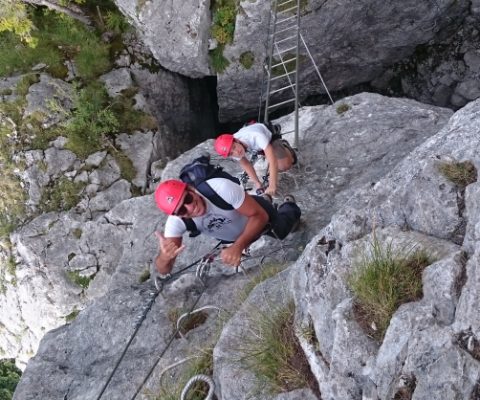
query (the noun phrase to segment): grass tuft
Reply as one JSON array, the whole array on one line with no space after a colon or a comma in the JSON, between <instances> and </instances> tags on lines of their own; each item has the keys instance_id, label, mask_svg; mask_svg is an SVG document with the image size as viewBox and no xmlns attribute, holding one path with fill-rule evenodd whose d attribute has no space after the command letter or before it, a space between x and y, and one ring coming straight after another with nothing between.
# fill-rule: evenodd
<instances>
[{"instance_id":1,"label":"grass tuft","mask_svg":"<svg viewBox=\"0 0 480 400\"><path fill-rule=\"evenodd\" d=\"M74 182L65 177L63 177L53 182L52 186L44 188L39 207L41 212L62 211L66 211L74 207L79 202L81 193L85 187L85 183Z\"/></svg>"},{"instance_id":2,"label":"grass tuft","mask_svg":"<svg viewBox=\"0 0 480 400\"><path fill-rule=\"evenodd\" d=\"M227 68L230 64L230 62L223 54L224 46L220 45L214 49L209 51L210 64L214 71L218 73L223 73Z\"/></svg>"},{"instance_id":3,"label":"grass tuft","mask_svg":"<svg viewBox=\"0 0 480 400\"><path fill-rule=\"evenodd\" d=\"M244 348L240 349L242 356L241 360L247 369L253 372L261 385L265 386L272 394L287 392L302 388L309 387L318 394L318 384L314 378L307 360L296 335L294 325L294 303L290 302L284 309L279 309L267 314L260 312L251 314L254 319L252 326L253 333L244 339Z\"/></svg>"},{"instance_id":4,"label":"grass tuft","mask_svg":"<svg viewBox=\"0 0 480 400\"><path fill-rule=\"evenodd\" d=\"M213 372L213 348L209 349L204 349L199 351L189 363L187 368L178 377L162 380L159 392L155 398L155 400L179 400L182 391L189 379L195 375L202 374L211 376ZM197 382L188 392L185 398L187 400L204 400L208 392L208 388L206 384L202 382Z\"/></svg>"},{"instance_id":5,"label":"grass tuft","mask_svg":"<svg viewBox=\"0 0 480 400\"><path fill-rule=\"evenodd\" d=\"M259 284L264 281L274 276L285 269L287 265L286 263L281 264L275 263L270 263L262 266L259 272L252 277L246 284L243 288L239 295L240 302L244 302L247 298L252 290Z\"/></svg>"},{"instance_id":6,"label":"grass tuft","mask_svg":"<svg viewBox=\"0 0 480 400\"><path fill-rule=\"evenodd\" d=\"M477 181L477 171L473 163L469 161L463 162L441 162L438 168L441 174L456 185L461 189L463 189L470 184Z\"/></svg>"},{"instance_id":7,"label":"grass tuft","mask_svg":"<svg viewBox=\"0 0 480 400\"><path fill-rule=\"evenodd\" d=\"M366 333L378 340L382 340L390 322L391 318L400 305L409 302L418 300L423 296L422 283L422 271L433 262L424 250L403 251L393 252L391 244L383 247L374 235L369 254L365 254L362 261L348 279L348 283L355 296L354 312L357 320Z\"/></svg>"}]
</instances>

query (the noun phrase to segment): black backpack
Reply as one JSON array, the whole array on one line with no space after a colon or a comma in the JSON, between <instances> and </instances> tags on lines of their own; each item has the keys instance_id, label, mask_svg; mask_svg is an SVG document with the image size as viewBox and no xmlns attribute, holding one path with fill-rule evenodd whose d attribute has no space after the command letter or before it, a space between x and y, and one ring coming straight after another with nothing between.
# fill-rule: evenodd
<instances>
[{"instance_id":1,"label":"black backpack","mask_svg":"<svg viewBox=\"0 0 480 400\"><path fill-rule=\"evenodd\" d=\"M182 181L192 186L216 206L224 210L233 210L233 206L227 202L213 190L206 180L213 178L225 178L240 185L240 180L222 169L224 168L217 165L215 166L210 163L210 156L204 155L194 159L193 161L187 164L181 169L179 177ZM190 231L190 237L198 236L200 232L191 218L182 218L188 231Z\"/></svg>"}]
</instances>

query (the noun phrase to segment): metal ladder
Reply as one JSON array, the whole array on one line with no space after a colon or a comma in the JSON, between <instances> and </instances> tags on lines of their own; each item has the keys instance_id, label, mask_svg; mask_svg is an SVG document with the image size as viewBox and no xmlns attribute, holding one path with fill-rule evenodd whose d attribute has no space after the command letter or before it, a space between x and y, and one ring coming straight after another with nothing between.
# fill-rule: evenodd
<instances>
[{"instance_id":1,"label":"metal ladder","mask_svg":"<svg viewBox=\"0 0 480 400\"><path fill-rule=\"evenodd\" d=\"M273 0L272 8L273 14L273 18L269 26L269 49L268 66L266 66L266 77L267 81L265 91L260 98L265 101L264 110L264 122L269 123L269 113L279 108L290 104L294 106L294 130L295 134L294 147L298 147L298 80L299 58L300 32L299 26L300 22L300 0Z\"/></svg>"},{"instance_id":2,"label":"metal ladder","mask_svg":"<svg viewBox=\"0 0 480 400\"><path fill-rule=\"evenodd\" d=\"M282 134L294 132L294 147L298 149L299 135L299 95L298 91L299 85L299 49L302 43L319 77L332 104L333 100L308 47L300 31L300 0L272 0L272 12L269 25L268 50L268 63L265 67L264 81L266 76L266 89L263 81L262 86L262 92L259 101L266 104L260 104L258 120L261 118L262 108L264 109L264 123L269 123L269 113L277 109L290 104L294 105L294 130Z\"/></svg>"}]
</instances>

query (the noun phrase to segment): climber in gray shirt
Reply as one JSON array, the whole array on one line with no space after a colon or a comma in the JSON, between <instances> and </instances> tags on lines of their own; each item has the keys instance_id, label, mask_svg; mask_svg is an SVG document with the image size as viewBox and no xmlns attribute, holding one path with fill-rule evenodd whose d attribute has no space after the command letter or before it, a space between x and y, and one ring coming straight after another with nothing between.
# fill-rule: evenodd
<instances>
[{"instance_id":1,"label":"climber in gray shirt","mask_svg":"<svg viewBox=\"0 0 480 400\"><path fill-rule=\"evenodd\" d=\"M241 186L225 178L213 178L206 181L213 190L227 203L231 205L231 209L222 209L215 204L193 187L179 180L168 180L160 184L155 191L155 199L158 207L169 216L166 221L164 233L156 232L159 242L160 253L155 260L155 266L160 274L168 274L172 270L176 257L185 248L182 244L182 236L188 230L184 218L191 218L199 231L207 235L232 244L221 251L221 259L225 264L236 267L240 264L242 251L263 234L268 234L279 239L285 238L288 234L298 223L301 212L292 195L285 196L285 202L276 209L272 205L266 198L248 195Z\"/></svg>"}]
</instances>

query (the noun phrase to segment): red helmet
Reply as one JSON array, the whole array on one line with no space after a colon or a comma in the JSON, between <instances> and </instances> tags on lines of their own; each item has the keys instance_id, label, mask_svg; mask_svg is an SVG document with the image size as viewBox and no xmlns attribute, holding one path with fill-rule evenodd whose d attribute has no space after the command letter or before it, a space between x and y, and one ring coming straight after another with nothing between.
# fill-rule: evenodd
<instances>
[{"instance_id":1,"label":"red helmet","mask_svg":"<svg viewBox=\"0 0 480 400\"><path fill-rule=\"evenodd\" d=\"M215 141L214 147L218 154L224 157L228 157L228 156L230 152L234 141L234 138L232 134L221 134Z\"/></svg>"},{"instance_id":2,"label":"red helmet","mask_svg":"<svg viewBox=\"0 0 480 400\"><path fill-rule=\"evenodd\" d=\"M158 208L167 214L172 215L179 203L183 195L187 188L187 184L181 181L177 180L168 180L163 182L159 185L155 191L155 198Z\"/></svg>"}]
</instances>

